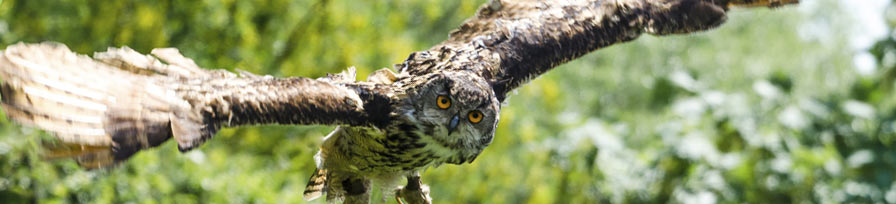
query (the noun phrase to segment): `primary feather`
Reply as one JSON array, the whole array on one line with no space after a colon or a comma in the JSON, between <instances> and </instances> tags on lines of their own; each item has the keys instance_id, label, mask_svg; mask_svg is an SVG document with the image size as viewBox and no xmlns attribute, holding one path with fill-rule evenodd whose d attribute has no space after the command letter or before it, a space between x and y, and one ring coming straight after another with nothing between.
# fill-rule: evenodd
<instances>
[{"instance_id":1,"label":"primary feather","mask_svg":"<svg viewBox=\"0 0 896 204\"><path fill-rule=\"evenodd\" d=\"M239 75L224 71L202 69L172 49L158 49L153 51L153 56L140 54L128 48L110 48L107 52L97 53L95 59L74 53L63 45L54 43L20 44L5 48L0 55L0 91L2 106L8 117L19 123L43 129L59 138L60 144L49 145L46 154L50 158L73 157L83 166L91 168L104 167L127 159L138 151L159 145L173 137L181 151L186 151L197 147L213 136L221 127L260 124L310 124L372 126L388 123L389 103L383 101L373 85L352 83L346 80L334 81L328 78L317 80L299 77L281 78L245 74Z\"/></svg>"},{"instance_id":2,"label":"primary feather","mask_svg":"<svg viewBox=\"0 0 896 204\"><path fill-rule=\"evenodd\" d=\"M20 123L34 126L52 133L58 138L62 144L52 145L48 157L75 157L82 165L92 168L106 166L125 159L132 155L136 151L157 145L171 137L168 118L172 108L176 108L165 96L170 95L153 78L117 68L71 52L63 45L51 43L45 43L32 46L21 44L7 48L0 56L0 76L4 80L0 87L2 98L2 106L8 117Z\"/></svg>"}]
</instances>

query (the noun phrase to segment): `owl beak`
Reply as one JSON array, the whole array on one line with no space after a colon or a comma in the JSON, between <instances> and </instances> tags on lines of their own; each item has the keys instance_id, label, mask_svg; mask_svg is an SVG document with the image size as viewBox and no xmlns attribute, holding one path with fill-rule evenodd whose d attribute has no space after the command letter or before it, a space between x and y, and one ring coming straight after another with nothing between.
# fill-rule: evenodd
<instances>
[{"instance_id":1,"label":"owl beak","mask_svg":"<svg viewBox=\"0 0 896 204\"><path fill-rule=\"evenodd\" d=\"M449 124L448 128L449 130L449 134L455 130L459 123L459 117L458 115L454 115L450 121Z\"/></svg>"}]
</instances>

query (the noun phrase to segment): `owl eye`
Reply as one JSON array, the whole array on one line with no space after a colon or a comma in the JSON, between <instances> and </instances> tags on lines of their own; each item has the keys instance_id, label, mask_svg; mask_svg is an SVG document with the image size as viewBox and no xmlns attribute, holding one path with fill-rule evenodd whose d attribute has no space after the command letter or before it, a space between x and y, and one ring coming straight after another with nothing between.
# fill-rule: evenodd
<instances>
[{"instance_id":1,"label":"owl eye","mask_svg":"<svg viewBox=\"0 0 896 204\"><path fill-rule=\"evenodd\" d=\"M436 100L437 106L442 109L448 109L450 106L451 108L451 101L449 97L447 96L438 96Z\"/></svg>"},{"instance_id":2,"label":"owl eye","mask_svg":"<svg viewBox=\"0 0 896 204\"><path fill-rule=\"evenodd\" d=\"M481 122L484 116L480 111L472 111L468 113L468 119L470 122L475 124Z\"/></svg>"}]
</instances>

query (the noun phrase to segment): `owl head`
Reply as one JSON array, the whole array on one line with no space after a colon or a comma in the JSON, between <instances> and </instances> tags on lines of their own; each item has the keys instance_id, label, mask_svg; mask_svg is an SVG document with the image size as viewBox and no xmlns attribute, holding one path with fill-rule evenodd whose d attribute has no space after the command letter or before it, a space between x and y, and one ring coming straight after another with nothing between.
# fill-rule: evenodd
<instances>
[{"instance_id":1,"label":"owl head","mask_svg":"<svg viewBox=\"0 0 896 204\"><path fill-rule=\"evenodd\" d=\"M490 85L482 78L466 71L440 71L429 76L422 86L418 86L416 90L410 92L410 97L415 110L410 113L423 128L425 134L431 137L436 143L457 154L452 156L457 158L450 159L447 163L457 163L470 162L487 146L491 143L499 117L499 103Z\"/></svg>"}]
</instances>

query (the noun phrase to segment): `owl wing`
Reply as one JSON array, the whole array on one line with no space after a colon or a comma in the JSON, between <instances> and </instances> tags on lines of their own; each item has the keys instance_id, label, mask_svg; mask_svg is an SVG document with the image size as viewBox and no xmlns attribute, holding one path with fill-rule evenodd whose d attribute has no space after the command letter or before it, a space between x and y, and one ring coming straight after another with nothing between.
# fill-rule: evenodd
<instances>
[{"instance_id":1,"label":"owl wing","mask_svg":"<svg viewBox=\"0 0 896 204\"><path fill-rule=\"evenodd\" d=\"M450 34L447 40L425 52L427 57L412 54L399 70L418 75L432 71L426 69L467 69L475 72L491 82L496 94L502 102L507 92L561 64L597 49L621 42L633 40L645 32L656 35L691 33L716 27L726 19L725 13L729 6L774 6L797 3L797 0L592 0L547 1L507 0L489 0L478 12ZM450 66L414 66L427 63L446 64Z\"/></svg>"},{"instance_id":2,"label":"owl wing","mask_svg":"<svg viewBox=\"0 0 896 204\"><path fill-rule=\"evenodd\" d=\"M83 166L91 168L102 167L125 160L140 150L156 146L172 138L177 141L179 149L184 151L197 147L216 133L220 127L259 124L312 124L366 126L382 126L388 122L390 107L387 88L355 81L352 70L319 79L257 76L246 73L239 75L224 71L202 69L172 49L156 49L152 55L143 55L127 48L115 49L95 54L95 59L74 53L63 45L54 43L20 44L6 47L0 54L0 91L3 110L9 118L19 123L43 129L55 135L61 142L48 145L47 158L74 157Z\"/></svg>"}]
</instances>

